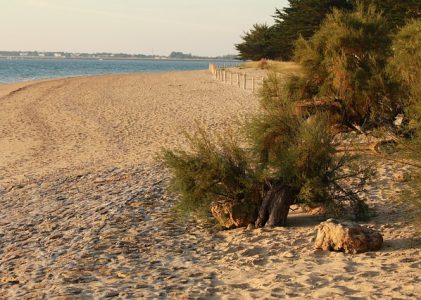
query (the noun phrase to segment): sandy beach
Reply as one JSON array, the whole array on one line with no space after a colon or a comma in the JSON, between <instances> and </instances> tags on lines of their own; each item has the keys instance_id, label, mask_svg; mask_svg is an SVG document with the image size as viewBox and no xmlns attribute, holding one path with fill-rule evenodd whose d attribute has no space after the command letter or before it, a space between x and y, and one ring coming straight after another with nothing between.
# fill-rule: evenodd
<instances>
[{"instance_id":1,"label":"sandy beach","mask_svg":"<svg viewBox=\"0 0 421 300\"><path fill-rule=\"evenodd\" d=\"M421 299L421 249L414 236L415 230L401 210L397 201L405 184L395 175L410 173L408 167L388 162L378 162L378 174L363 196L376 213L365 225L380 230L386 240L381 251L355 255L316 251L313 247L314 228L322 219L294 211L286 228L242 229L218 232L192 222L181 223L174 220L171 208L175 200L167 191L170 174L154 160L161 147L184 147L185 141L184 132L194 132L200 124L210 132L235 127L258 109L258 98L250 92L214 80L208 71L183 72L83 77L0 85L0 299L278 299L282 298L311 299Z\"/></svg>"}]
</instances>

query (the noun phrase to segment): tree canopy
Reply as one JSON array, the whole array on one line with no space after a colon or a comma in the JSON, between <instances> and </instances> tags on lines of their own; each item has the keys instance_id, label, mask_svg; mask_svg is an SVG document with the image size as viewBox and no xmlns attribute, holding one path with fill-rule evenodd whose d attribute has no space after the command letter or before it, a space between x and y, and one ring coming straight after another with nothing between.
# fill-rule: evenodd
<instances>
[{"instance_id":1,"label":"tree canopy","mask_svg":"<svg viewBox=\"0 0 421 300\"><path fill-rule=\"evenodd\" d=\"M300 35L305 38L309 38L316 32L328 13L334 8L344 9L345 10L352 9L352 5L349 0L289 0L289 6L281 10L277 8L274 17L275 21L274 30L274 43L279 58L283 60L289 60L293 57L294 42Z\"/></svg>"},{"instance_id":2,"label":"tree canopy","mask_svg":"<svg viewBox=\"0 0 421 300\"><path fill-rule=\"evenodd\" d=\"M278 59L283 60L292 60L295 41L301 36L307 39L311 37L320 27L327 15L331 13L333 9L338 9L343 11L347 11L355 9L359 3L366 6L373 4L381 11L388 25L388 32L394 33L410 19L421 18L421 1L417 0L402 0L400 1L390 0L288 0L289 4L284 9L275 9L274 20L274 25L270 26L266 25L256 25L248 32L243 37L243 42L237 45L237 49L243 59L258 60L262 58Z\"/></svg>"},{"instance_id":3,"label":"tree canopy","mask_svg":"<svg viewBox=\"0 0 421 300\"><path fill-rule=\"evenodd\" d=\"M245 33L242 37L244 43L237 44L236 47L240 53L240 57L245 60L249 60L272 59L276 58L276 53L273 42L274 38L274 27L271 27L265 24L255 24L251 30Z\"/></svg>"}]
</instances>

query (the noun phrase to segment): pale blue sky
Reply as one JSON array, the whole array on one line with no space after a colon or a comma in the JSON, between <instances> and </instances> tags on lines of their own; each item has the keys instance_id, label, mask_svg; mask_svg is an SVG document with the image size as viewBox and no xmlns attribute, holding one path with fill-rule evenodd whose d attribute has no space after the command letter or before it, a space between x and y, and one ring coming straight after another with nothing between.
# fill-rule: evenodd
<instances>
[{"instance_id":1,"label":"pale blue sky","mask_svg":"<svg viewBox=\"0 0 421 300\"><path fill-rule=\"evenodd\" d=\"M240 35L255 23L273 23L272 17L276 8L281 8L286 5L287 0L0 0L0 50L22 50L88 52L118 52L168 55L171 51L189 52L199 55L221 55L235 52L233 44L240 42Z\"/></svg>"}]
</instances>

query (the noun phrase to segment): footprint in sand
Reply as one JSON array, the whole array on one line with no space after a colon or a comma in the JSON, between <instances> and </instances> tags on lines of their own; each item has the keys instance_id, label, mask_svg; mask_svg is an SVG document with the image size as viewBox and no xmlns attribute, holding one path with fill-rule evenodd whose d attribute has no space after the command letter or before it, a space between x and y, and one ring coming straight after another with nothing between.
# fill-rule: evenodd
<instances>
[{"instance_id":1,"label":"footprint in sand","mask_svg":"<svg viewBox=\"0 0 421 300\"><path fill-rule=\"evenodd\" d=\"M261 254L264 250L265 249L258 247L254 247L256 248L248 249L240 253L242 257L243 256L248 256L246 257L255 256Z\"/></svg>"}]
</instances>

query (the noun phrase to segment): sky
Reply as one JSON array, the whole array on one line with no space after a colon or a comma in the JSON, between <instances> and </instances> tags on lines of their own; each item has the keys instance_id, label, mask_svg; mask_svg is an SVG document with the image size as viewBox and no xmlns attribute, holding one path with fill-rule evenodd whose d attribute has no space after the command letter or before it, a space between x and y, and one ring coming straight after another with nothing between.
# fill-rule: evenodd
<instances>
[{"instance_id":1,"label":"sky","mask_svg":"<svg viewBox=\"0 0 421 300\"><path fill-rule=\"evenodd\" d=\"M274 24L272 16L277 8L282 8L287 4L287 0L0 0L0 50L88 52L88 53L101 52L166 55L173 51L180 51L197 55L214 56L236 53L234 45L242 40L240 36L256 23Z\"/></svg>"}]
</instances>

